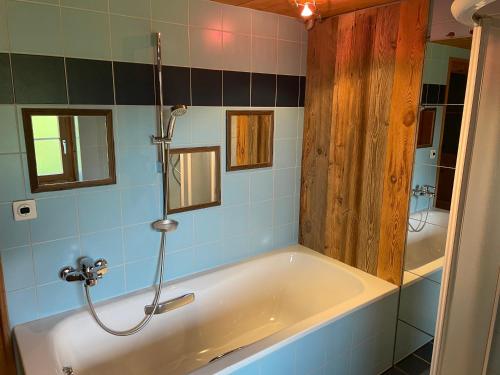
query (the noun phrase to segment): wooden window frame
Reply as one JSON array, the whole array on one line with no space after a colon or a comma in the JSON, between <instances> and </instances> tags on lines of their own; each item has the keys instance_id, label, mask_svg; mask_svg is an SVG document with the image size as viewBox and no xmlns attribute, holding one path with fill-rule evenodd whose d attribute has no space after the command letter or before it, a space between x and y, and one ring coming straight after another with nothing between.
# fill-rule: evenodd
<instances>
[{"instance_id":1,"label":"wooden window frame","mask_svg":"<svg viewBox=\"0 0 500 375\"><path fill-rule=\"evenodd\" d=\"M116 184L116 172L113 129L112 109L90 109L46 108L22 108L23 123L27 155L28 168L30 181L31 192L34 193L72 189L77 188L98 186ZM51 176L48 179L42 176L41 179L37 173L32 120L32 115L75 116L101 116L106 117L107 149L108 149L108 165L109 177L97 180L63 182L58 182L57 177ZM73 173L77 173L73 161ZM65 170L69 166L65 164Z\"/></svg>"},{"instance_id":2,"label":"wooden window frame","mask_svg":"<svg viewBox=\"0 0 500 375\"><path fill-rule=\"evenodd\" d=\"M243 110L237 110L233 111L226 111L226 171L236 171L250 169L254 169L272 167L273 165L274 141L274 111L270 110L261 110L263 111L255 110L251 111ZM245 115L266 115L271 116L270 134L269 157L269 162L263 163L259 163L235 166L232 165L231 152L231 141L232 137L231 122L231 118L234 116L242 116Z\"/></svg>"}]
</instances>

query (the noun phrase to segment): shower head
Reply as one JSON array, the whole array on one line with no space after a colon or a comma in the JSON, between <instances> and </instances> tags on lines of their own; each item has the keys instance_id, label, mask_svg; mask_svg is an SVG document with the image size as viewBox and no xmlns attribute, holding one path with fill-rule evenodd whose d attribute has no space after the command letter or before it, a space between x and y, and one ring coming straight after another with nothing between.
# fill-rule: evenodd
<instances>
[{"instance_id":1,"label":"shower head","mask_svg":"<svg viewBox=\"0 0 500 375\"><path fill-rule=\"evenodd\" d=\"M166 134L167 139L171 140L174 132L176 118L182 116L187 113L187 106L185 105L176 105L171 108L171 112L167 127Z\"/></svg>"}]
</instances>

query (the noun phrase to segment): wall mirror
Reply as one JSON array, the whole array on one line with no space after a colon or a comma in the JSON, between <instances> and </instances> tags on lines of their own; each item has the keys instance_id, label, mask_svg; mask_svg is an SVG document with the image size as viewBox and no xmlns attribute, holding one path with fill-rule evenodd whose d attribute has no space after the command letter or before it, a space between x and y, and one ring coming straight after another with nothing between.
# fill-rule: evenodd
<instances>
[{"instance_id":1,"label":"wall mirror","mask_svg":"<svg viewBox=\"0 0 500 375\"><path fill-rule=\"evenodd\" d=\"M36 108L24 108L22 112L31 189L32 193L112 184L116 183L114 147L111 110Z\"/></svg>"},{"instance_id":2,"label":"wall mirror","mask_svg":"<svg viewBox=\"0 0 500 375\"><path fill-rule=\"evenodd\" d=\"M395 366L401 368L411 361L421 363L423 369L428 368L431 358L434 335L436 324L450 206L452 195L467 75L470 50L438 43L427 42L421 101L421 108L414 161L411 194L409 198L410 213L408 222L402 286L399 310L395 351Z\"/></svg>"},{"instance_id":3,"label":"wall mirror","mask_svg":"<svg viewBox=\"0 0 500 375\"><path fill-rule=\"evenodd\" d=\"M226 122L226 167L227 171L268 167L272 166L273 156L274 111L227 111Z\"/></svg>"},{"instance_id":4,"label":"wall mirror","mask_svg":"<svg viewBox=\"0 0 500 375\"><path fill-rule=\"evenodd\" d=\"M186 211L221 205L220 149L219 145L212 147L180 148L171 150L169 161L169 174L168 179L169 187L168 212L171 213Z\"/></svg>"}]
</instances>

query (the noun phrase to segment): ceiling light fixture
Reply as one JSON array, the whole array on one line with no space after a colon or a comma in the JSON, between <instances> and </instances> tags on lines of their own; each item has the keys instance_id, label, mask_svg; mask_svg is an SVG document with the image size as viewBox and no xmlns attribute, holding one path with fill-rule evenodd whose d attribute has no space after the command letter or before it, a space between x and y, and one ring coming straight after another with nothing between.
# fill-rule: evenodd
<instances>
[{"instance_id":1,"label":"ceiling light fixture","mask_svg":"<svg viewBox=\"0 0 500 375\"><path fill-rule=\"evenodd\" d=\"M317 8L316 0L294 0L296 8L301 9L300 15L304 20L305 26L308 31L313 28L315 24L316 20L321 20L321 16Z\"/></svg>"}]
</instances>

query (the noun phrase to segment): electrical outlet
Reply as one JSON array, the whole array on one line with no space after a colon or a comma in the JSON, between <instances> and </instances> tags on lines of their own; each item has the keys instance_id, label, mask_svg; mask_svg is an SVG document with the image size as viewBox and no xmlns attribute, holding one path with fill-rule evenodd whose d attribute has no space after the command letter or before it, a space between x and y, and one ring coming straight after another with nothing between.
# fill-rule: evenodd
<instances>
[{"instance_id":1,"label":"electrical outlet","mask_svg":"<svg viewBox=\"0 0 500 375\"><path fill-rule=\"evenodd\" d=\"M14 217L15 221L19 221L32 220L37 218L36 200L24 200L22 201L15 201L12 205Z\"/></svg>"},{"instance_id":2,"label":"electrical outlet","mask_svg":"<svg viewBox=\"0 0 500 375\"><path fill-rule=\"evenodd\" d=\"M429 154L430 159L435 159L437 154L435 149L431 149L430 152L430 156Z\"/></svg>"}]
</instances>

